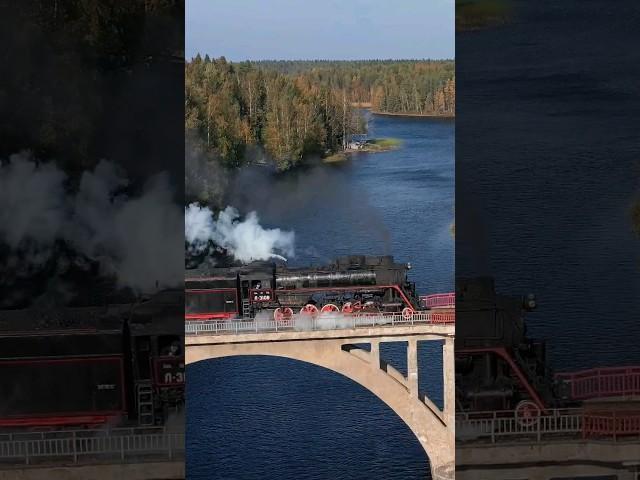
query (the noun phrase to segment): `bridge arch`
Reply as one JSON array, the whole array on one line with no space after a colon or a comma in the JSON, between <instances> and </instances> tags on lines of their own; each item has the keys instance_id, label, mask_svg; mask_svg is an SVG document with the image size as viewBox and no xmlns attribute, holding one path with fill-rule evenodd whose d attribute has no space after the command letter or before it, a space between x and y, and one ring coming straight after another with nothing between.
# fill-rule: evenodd
<instances>
[{"instance_id":1,"label":"bridge arch","mask_svg":"<svg viewBox=\"0 0 640 480\"><path fill-rule=\"evenodd\" d=\"M411 371L411 345L415 353L416 339L409 339L409 378L405 379L398 371L389 366L380 369L379 342L371 341L372 348L370 353L360 349L342 348L350 344L341 339L323 339L321 340L262 342L244 343L209 343L186 346L186 364L193 363L210 359L234 356L271 356L291 359L322 367L346 377L367 389L393 410L409 428L421 444L430 462L432 478L437 479L452 478L454 455L453 415L449 406L454 403L449 397L445 380L445 410L441 413L428 398L419 398L417 390L417 370ZM445 340L444 362L445 368L452 367L452 342ZM447 361L447 353L450 353L451 361Z\"/></svg>"}]
</instances>

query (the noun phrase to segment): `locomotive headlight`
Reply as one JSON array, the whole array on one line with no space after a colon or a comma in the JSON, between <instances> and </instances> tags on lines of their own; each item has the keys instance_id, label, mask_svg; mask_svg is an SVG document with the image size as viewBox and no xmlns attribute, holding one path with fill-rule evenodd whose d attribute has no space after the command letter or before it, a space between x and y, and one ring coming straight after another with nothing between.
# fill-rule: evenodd
<instances>
[{"instance_id":1,"label":"locomotive headlight","mask_svg":"<svg viewBox=\"0 0 640 480\"><path fill-rule=\"evenodd\" d=\"M528 310L532 310L536 308L537 306L536 298L534 294L528 294L524 302L524 308Z\"/></svg>"},{"instance_id":2,"label":"locomotive headlight","mask_svg":"<svg viewBox=\"0 0 640 480\"><path fill-rule=\"evenodd\" d=\"M406 265L407 270L410 270L412 268L411 263L408 262Z\"/></svg>"}]
</instances>

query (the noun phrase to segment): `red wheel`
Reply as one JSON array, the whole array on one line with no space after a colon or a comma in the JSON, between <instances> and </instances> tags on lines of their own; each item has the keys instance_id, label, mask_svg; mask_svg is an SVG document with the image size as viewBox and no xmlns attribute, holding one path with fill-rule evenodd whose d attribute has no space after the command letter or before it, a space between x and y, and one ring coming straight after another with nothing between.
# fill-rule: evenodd
<instances>
[{"instance_id":1,"label":"red wheel","mask_svg":"<svg viewBox=\"0 0 640 480\"><path fill-rule=\"evenodd\" d=\"M332 304L327 304L323 306L320 311L322 313L335 313L340 312L340 310L336 305Z\"/></svg>"},{"instance_id":2,"label":"red wheel","mask_svg":"<svg viewBox=\"0 0 640 480\"><path fill-rule=\"evenodd\" d=\"M312 304L308 304L303 307L300 311L301 314L312 315L317 315L318 313L318 308L314 305Z\"/></svg>"},{"instance_id":3,"label":"red wheel","mask_svg":"<svg viewBox=\"0 0 640 480\"><path fill-rule=\"evenodd\" d=\"M540 413L540 409L537 404L530 400L523 400L516 405L515 411L515 415L519 424L525 427L529 427L535 425L539 421Z\"/></svg>"},{"instance_id":4,"label":"red wheel","mask_svg":"<svg viewBox=\"0 0 640 480\"><path fill-rule=\"evenodd\" d=\"M353 313L354 309L353 305L351 302L347 302L343 305L342 309L342 313L349 314Z\"/></svg>"},{"instance_id":5,"label":"red wheel","mask_svg":"<svg viewBox=\"0 0 640 480\"><path fill-rule=\"evenodd\" d=\"M405 307L402 311L402 315L404 319L409 320L413 318L414 310L410 307Z\"/></svg>"},{"instance_id":6,"label":"red wheel","mask_svg":"<svg viewBox=\"0 0 640 480\"><path fill-rule=\"evenodd\" d=\"M291 308L287 307L278 307L274 312L274 319L278 322L279 322L291 319L293 315L293 311Z\"/></svg>"}]
</instances>

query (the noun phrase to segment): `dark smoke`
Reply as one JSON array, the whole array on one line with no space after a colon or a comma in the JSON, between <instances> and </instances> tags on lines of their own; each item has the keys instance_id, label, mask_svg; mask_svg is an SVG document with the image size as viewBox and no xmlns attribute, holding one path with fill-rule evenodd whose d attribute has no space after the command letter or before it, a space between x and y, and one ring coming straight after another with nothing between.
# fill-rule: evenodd
<instances>
[{"instance_id":1,"label":"dark smoke","mask_svg":"<svg viewBox=\"0 0 640 480\"><path fill-rule=\"evenodd\" d=\"M124 172L113 163L102 160L93 170L84 171L76 185L54 162L40 163L27 153L15 154L0 164L0 274L1 305L5 307L18 303L47 302L67 303L73 299L81 288L74 286L73 277L82 272L93 278L94 287L109 279L114 286L141 293L178 285L182 276L182 262L170 262L183 243L183 221L181 208L173 202L174 193L165 174L153 175L140 189L132 188Z\"/></svg>"},{"instance_id":2,"label":"dark smoke","mask_svg":"<svg viewBox=\"0 0 640 480\"><path fill-rule=\"evenodd\" d=\"M318 161L308 161L308 166L298 167L291 172L278 173L267 167L249 166L239 171L231 181L227 192L226 203L234 206L242 211L257 211L266 222L289 226L303 212L312 215L318 215L318 221L331 222L331 211L344 212L347 216L346 220L352 229L367 237L380 241L384 246L385 254L391 254L391 234L380 213L369 201L366 193L353 184L352 179L347 178L343 169L350 166L338 167L323 164ZM300 252L315 247L312 245L299 245Z\"/></svg>"},{"instance_id":3,"label":"dark smoke","mask_svg":"<svg viewBox=\"0 0 640 480\"><path fill-rule=\"evenodd\" d=\"M195 202L206 205L215 210L223 208L224 197L232 174L230 170L224 167L215 153L206 150L198 140L194 132L187 132L185 142L185 205Z\"/></svg>"}]
</instances>

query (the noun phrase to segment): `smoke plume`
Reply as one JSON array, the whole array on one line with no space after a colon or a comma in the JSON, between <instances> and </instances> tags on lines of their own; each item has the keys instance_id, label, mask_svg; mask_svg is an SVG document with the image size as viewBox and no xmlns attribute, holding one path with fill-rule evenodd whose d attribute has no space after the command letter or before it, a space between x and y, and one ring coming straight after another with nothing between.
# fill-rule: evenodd
<instances>
[{"instance_id":1,"label":"smoke plume","mask_svg":"<svg viewBox=\"0 0 640 480\"><path fill-rule=\"evenodd\" d=\"M258 216L255 211L251 212L243 219L235 208L229 206L219 212L217 219L211 210L196 203L191 203L185 210L185 237L188 247L188 254L198 254L208 247L212 243L228 252L237 260L246 263L257 260L268 260L274 258L286 260L282 255L293 256L295 236L293 232L283 231L277 228L271 229L264 228L260 225Z\"/></svg>"},{"instance_id":2,"label":"smoke plume","mask_svg":"<svg viewBox=\"0 0 640 480\"><path fill-rule=\"evenodd\" d=\"M100 161L93 171L84 171L75 186L66 173L53 163L38 163L28 154L22 153L11 156L8 161L0 163L0 250L4 249L4 255L0 255L0 268L8 269L12 274L0 279L0 283L8 283L12 277L26 277L37 273L40 267L55 261L56 274L62 274L72 265L78 269L89 263L98 263L101 274L115 278L119 286L131 288L136 291L150 292L157 287L175 286L181 282L183 263L175 253L181 251L182 240L180 207L172 199L173 191L165 174L152 176L135 196L128 194L129 181L116 165L107 161ZM168 260L176 256L174 263Z\"/></svg>"}]
</instances>

